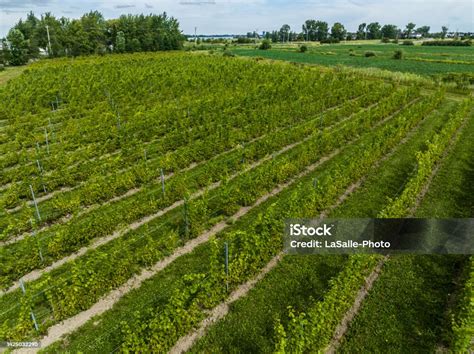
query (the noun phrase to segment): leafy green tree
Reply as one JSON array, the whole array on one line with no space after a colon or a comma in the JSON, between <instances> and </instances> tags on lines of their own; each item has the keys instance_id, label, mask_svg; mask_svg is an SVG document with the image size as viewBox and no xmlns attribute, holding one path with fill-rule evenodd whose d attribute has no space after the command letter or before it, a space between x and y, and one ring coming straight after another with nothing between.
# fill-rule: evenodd
<instances>
[{"instance_id":1,"label":"leafy green tree","mask_svg":"<svg viewBox=\"0 0 474 354\"><path fill-rule=\"evenodd\" d=\"M82 16L80 20L83 30L86 34L88 44L87 45L88 50L85 54L96 54L103 53L105 49L105 21L102 14L97 11L92 11Z\"/></svg>"},{"instance_id":2,"label":"leafy green tree","mask_svg":"<svg viewBox=\"0 0 474 354\"><path fill-rule=\"evenodd\" d=\"M359 25L358 28L356 35L356 38L360 40L362 39L366 39L367 34L366 29L367 26L366 23L363 23Z\"/></svg>"},{"instance_id":3,"label":"leafy green tree","mask_svg":"<svg viewBox=\"0 0 474 354\"><path fill-rule=\"evenodd\" d=\"M289 41L290 39L290 27L288 24L284 24L281 28L279 32L280 36L282 42Z\"/></svg>"},{"instance_id":4,"label":"leafy green tree","mask_svg":"<svg viewBox=\"0 0 474 354\"><path fill-rule=\"evenodd\" d=\"M316 22L317 21L309 19L311 20L306 20L302 28L305 35L305 39L309 41L313 41L316 40L316 35L315 37L316 29Z\"/></svg>"},{"instance_id":5,"label":"leafy green tree","mask_svg":"<svg viewBox=\"0 0 474 354\"><path fill-rule=\"evenodd\" d=\"M316 21L315 26L315 32L316 40L319 41L326 39L327 39L329 31L329 28L327 22L321 21Z\"/></svg>"},{"instance_id":6,"label":"leafy green tree","mask_svg":"<svg viewBox=\"0 0 474 354\"><path fill-rule=\"evenodd\" d=\"M441 38L444 39L445 39L446 36L448 31L448 27L444 26L442 26Z\"/></svg>"},{"instance_id":7,"label":"leafy green tree","mask_svg":"<svg viewBox=\"0 0 474 354\"><path fill-rule=\"evenodd\" d=\"M383 38L386 38L393 39L397 38L398 33L398 29L396 25L392 25L388 24L389 25L384 25L381 29L381 33Z\"/></svg>"},{"instance_id":8,"label":"leafy green tree","mask_svg":"<svg viewBox=\"0 0 474 354\"><path fill-rule=\"evenodd\" d=\"M381 27L379 23L378 22L374 22L367 25L367 38L370 39L380 39L381 37Z\"/></svg>"},{"instance_id":9,"label":"leafy green tree","mask_svg":"<svg viewBox=\"0 0 474 354\"><path fill-rule=\"evenodd\" d=\"M115 45L115 50L120 53L121 53L125 52L126 44L126 40L123 31L120 31L117 33Z\"/></svg>"},{"instance_id":10,"label":"leafy green tree","mask_svg":"<svg viewBox=\"0 0 474 354\"><path fill-rule=\"evenodd\" d=\"M430 26L422 26L418 28L417 27L416 32L420 34L425 38L429 36Z\"/></svg>"},{"instance_id":11,"label":"leafy green tree","mask_svg":"<svg viewBox=\"0 0 474 354\"><path fill-rule=\"evenodd\" d=\"M34 13L30 12L27 16L26 20L24 21L20 19L18 23L13 27L21 31L24 36L25 40L29 42L28 54L30 58L37 58L39 55L39 47L36 35L38 29L39 23L39 19L35 17Z\"/></svg>"},{"instance_id":12,"label":"leafy green tree","mask_svg":"<svg viewBox=\"0 0 474 354\"><path fill-rule=\"evenodd\" d=\"M279 39L279 35L278 31L272 31L271 38L272 43L277 43Z\"/></svg>"},{"instance_id":13,"label":"leafy green tree","mask_svg":"<svg viewBox=\"0 0 474 354\"><path fill-rule=\"evenodd\" d=\"M9 48L10 54L9 63L15 66L19 65L23 65L27 63L29 58L28 55L29 42L25 39L23 33L15 28L10 30L7 36L7 40L9 44Z\"/></svg>"},{"instance_id":14,"label":"leafy green tree","mask_svg":"<svg viewBox=\"0 0 474 354\"><path fill-rule=\"evenodd\" d=\"M6 38L2 38L0 42L0 64L5 65L10 61L11 55L10 51Z\"/></svg>"},{"instance_id":15,"label":"leafy green tree","mask_svg":"<svg viewBox=\"0 0 474 354\"><path fill-rule=\"evenodd\" d=\"M347 32L342 24L338 22L335 22L331 29L331 37L338 40L344 40Z\"/></svg>"},{"instance_id":16,"label":"leafy green tree","mask_svg":"<svg viewBox=\"0 0 474 354\"><path fill-rule=\"evenodd\" d=\"M416 24L409 22L406 26L405 33L406 37L410 37L411 34L416 26Z\"/></svg>"},{"instance_id":17,"label":"leafy green tree","mask_svg":"<svg viewBox=\"0 0 474 354\"><path fill-rule=\"evenodd\" d=\"M84 30L80 20L73 20L68 27L67 31L68 45L68 55L77 56L86 54L91 52L91 48L89 45L87 33Z\"/></svg>"}]
</instances>

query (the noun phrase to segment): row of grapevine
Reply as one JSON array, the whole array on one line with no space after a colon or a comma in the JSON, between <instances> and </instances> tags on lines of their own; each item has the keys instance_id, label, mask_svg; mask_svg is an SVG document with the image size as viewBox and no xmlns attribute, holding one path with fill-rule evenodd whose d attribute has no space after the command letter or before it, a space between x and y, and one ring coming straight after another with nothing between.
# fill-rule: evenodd
<instances>
[{"instance_id":1,"label":"row of grapevine","mask_svg":"<svg viewBox=\"0 0 474 354\"><path fill-rule=\"evenodd\" d=\"M428 142L428 147L426 151L420 151L416 153L417 161L417 168L415 174L407 183L404 188L402 193L394 200L389 202L386 208L381 212L380 216L398 218L410 213L410 211L416 204L418 196L422 190L430 176L431 176L436 165L443 155L443 154L452 142L454 135L466 118L466 114L472 109L472 100L466 100L460 109L453 113L448 121L439 134L436 134L430 142Z\"/></svg>"},{"instance_id":2,"label":"row of grapevine","mask_svg":"<svg viewBox=\"0 0 474 354\"><path fill-rule=\"evenodd\" d=\"M470 257L465 269L466 277L461 293L457 296L459 297L457 307L451 316L453 336L451 344L452 350L457 353L465 353L474 351L474 346L472 341L474 336L474 261L474 257Z\"/></svg>"}]
</instances>

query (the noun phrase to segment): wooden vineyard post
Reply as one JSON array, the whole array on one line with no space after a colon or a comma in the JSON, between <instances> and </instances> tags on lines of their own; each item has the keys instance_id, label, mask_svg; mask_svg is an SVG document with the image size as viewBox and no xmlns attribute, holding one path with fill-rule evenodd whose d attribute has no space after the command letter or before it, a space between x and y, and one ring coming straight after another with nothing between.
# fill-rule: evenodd
<instances>
[{"instance_id":1,"label":"wooden vineyard post","mask_svg":"<svg viewBox=\"0 0 474 354\"><path fill-rule=\"evenodd\" d=\"M30 307L30 314L35 327L36 331L39 332L39 328L33 311ZM26 292L24 284L22 279L20 279L20 287L23 293L23 295L26 295Z\"/></svg>"},{"instance_id":2,"label":"wooden vineyard post","mask_svg":"<svg viewBox=\"0 0 474 354\"><path fill-rule=\"evenodd\" d=\"M40 163L38 159L36 161L38 169L39 172L42 173L42 168Z\"/></svg>"},{"instance_id":3,"label":"wooden vineyard post","mask_svg":"<svg viewBox=\"0 0 474 354\"><path fill-rule=\"evenodd\" d=\"M50 150L49 146L48 135L47 130L48 129L44 128L45 135L45 139L47 147L47 151L48 155L50 154Z\"/></svg>"},{"instance_id":4,"label":"wooden vineyard post","mask_svg":"<svg viewBox=\"0 0 474 354\"><path fill-rule=\"evenodd\" d=\"M184 214L185 230L185 234L187 240L189 236L189 228L188 211L188 201L186 197L185 196L184 203Z\"/></svg>"},{"instance_id":5,"label":"wooden vineyard post","mask_svg":"<svg viewBox=\"0 0 474 354\"><path fill-rule=\"evenodd\" d=\"M229 257L228 246L228 242L226 242L224 243L225 259L225 266L226 284L226 292L228 292L228 284L229 266Z\"/></svg>"},{"instance_id":6,"label":"wooden vineyard post","mask_svg":"<svg viewBox=\"0 0 474 354\"><path fill-rule=\"evenodd\" d=\"M162 189L162 194L164 198L165 195L165 184L164 173L162 168L160 168L160 174Z\"/></svg>"},{"instance_id":7,"label":"wooden vineyard post","mask_svg":"<svg viewBox=\"0 0 474 354\"><path fill-rule=\"evenodd\" d=\"M41 218L39 210L37 203L32 186L31 183L29 186L32 196L36 211L37 217L38 217L38 221L41 221Z\"/></svg>"},{"instance_id":8,"label":"wooden vineyard post","mask_svg":"<svg viewBox=\"0 0 474 354\"><path fill-rule=\"evenodd\" d=\"M47 192L47 191L44 184L43 179L43 169L38 159L36 160L38 169L40 174L40 180L43 187L43 190L46 194Z\"/></svg>"},{"instance_id":9,"label":"wooden vineyard post","mask_svg":"<svg viewBox=\"0 0 474 354\"><path fill-rule=\"evenodd\" d=\"M39 239L37 235L36 230L34 230L33 220L30 217L30 223L33 231L33 235L32 235L36 240L39 253L39 256L41 260L41 262L44 262L44 258L43 256L41 247Z\"/></svg>"}]
</instances>

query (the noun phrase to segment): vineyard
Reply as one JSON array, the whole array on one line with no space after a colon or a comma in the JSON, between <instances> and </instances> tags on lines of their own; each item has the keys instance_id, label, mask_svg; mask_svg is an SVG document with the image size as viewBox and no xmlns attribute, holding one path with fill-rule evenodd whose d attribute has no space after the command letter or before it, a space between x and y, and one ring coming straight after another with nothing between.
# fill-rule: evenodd
<instances>
[{"instance_id":1,"label":"vineyard","mask_svg":"<svg viewBox=\"0 0 474 354\"><path fill-rule=\"evenodd\" d=\"M40 341L43 352L269 352L356 352L363 347L369 351L430 352L440 348L461 352L472 350L474 311L472 304L474 274L473 259L465 256L390 256L372 255L290 256L283 254L283 231L286 218L363 217L473 217L474 103L469 95L449 92L441 85L424 86L423 82L374 77L350 70L193 53L152 54L148 53L54 60L35 63L0 88L0 265L0 341ZM364 288L369 293L356 312L353 308ZM349 312L355 313L346 329L339 328Z\"/></svg>"}]
</instances>

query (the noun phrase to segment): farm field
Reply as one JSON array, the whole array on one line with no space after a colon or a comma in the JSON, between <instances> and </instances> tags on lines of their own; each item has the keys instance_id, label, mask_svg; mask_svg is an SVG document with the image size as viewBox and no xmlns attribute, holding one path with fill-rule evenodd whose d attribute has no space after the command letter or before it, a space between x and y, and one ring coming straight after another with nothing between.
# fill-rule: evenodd
<instances>
[{"instance_id":1,"label":"farm field","mask_svg":"<svg viewBox=\"0 0 474 354\"><path fill-rule=\"evenodd\" d=\"M229 49L237 55L268 58L278 60L331 66L340 65L363 68L369 67L398 72L403 72L426 76L445 74L449 72L458 73L474 73L474 55L472 47L446 47L424 46L419 45L407 46L399 44L353 44L340 44L308 45L308 51L300 54L298 45L275 44L270 50L261 50L243 46ZM401 60L393 59L395 50L402 50L405 57ZM372 57L365 57L365 52L372 52L376 55Z\"/></svg>"},{"instance_id":2,"label":"farm field","mask_svg":"<svg viewBox=\"0 0 474 354\"><path fill-rule=\"evenodd\" d=\"M40 340L44 352L243 352L308 352L330 348L352 353L366 344L369 351L387 351L395 345L407 352L432 351L442 348L470 351L472 276L472 259L465 256L289 256L282 253L282 232L285 219L297 217L474 217L472 204L474 109L472 94L447 93L445 86L424 86L423 82L373 77L342 68L293 65L286 60L332 65L319 59L348 56L347 65L364 66L359 60L375 60L377 67L428 75L450 71L473 72L474 56L464 49L417 47L395 68L387 64L394 46L366 45L353 51L380 50L376 58L348 57L349 45L313 47L306 54L283 48L270 50L234 49L235 54L285 60L276 62L201 53L133 54L53 60L33 64L0 87L0 205L0 341ZM380 274L343 337L334 339L338 325L351 308L361 288L374 273ZM392 306L383 306L386 298L394 299ZM426 57L440 62L424 62L416 59ZM227 267L224 262L225 249L230 257ZM451 65L444 60L463 61Z\"/></svg>"}]
</instances>

